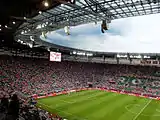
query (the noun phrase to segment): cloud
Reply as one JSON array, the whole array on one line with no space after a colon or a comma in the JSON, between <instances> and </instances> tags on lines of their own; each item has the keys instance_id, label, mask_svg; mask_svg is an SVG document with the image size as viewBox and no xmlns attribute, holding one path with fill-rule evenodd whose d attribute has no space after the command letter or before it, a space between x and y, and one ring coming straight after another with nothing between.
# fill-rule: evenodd
<instances>
[{"instance_id":1,"label":"cloud","mask_svg":"<svg viewBox=\"0 0 160 120\"><path fill-rule=\"evenodd\" d=\"M56 44L73 48L88 50L92 51L109 52L115 52L146 53L160 53L159 45L160 41L160 21L159 23L160 18L160 14L153 14L155 15L150 15L135 17L133 17L122 19L113 20L111 24L109 26L109 30L104 34L101 33L100 28L100 24L99 22L96 26L94 23L81 25L75 27L71 27L71 35L69 36L65 35L64 30L62 29L55 31L54 31L47 35L47 41Z\"/></svg>"}]
</instances>

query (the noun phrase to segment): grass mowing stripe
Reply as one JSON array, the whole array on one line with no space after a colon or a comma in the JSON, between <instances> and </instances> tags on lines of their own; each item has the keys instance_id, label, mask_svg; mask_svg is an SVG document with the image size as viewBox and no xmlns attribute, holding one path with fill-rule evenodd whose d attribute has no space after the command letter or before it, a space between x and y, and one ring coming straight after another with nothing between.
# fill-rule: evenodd
<instances>
[{"instance_id":1,"label":"grass mowing stripe","mask_svg":"<svg viewBox=\"0 0 160 120\"><path fill-rule=\"evenodd\" d=\"M85 118L81 118L81 117L72 114L73 114L65 111L62 111L62 110L56 109L56 112L55 109L52 108L52 107L49 106L39 102L39 104L43 106L43 108L45 108L47 111L53 113L54 110L57 114L61 112L61 113L64 113L63 115L61 114L61 117L66 117L66 114L71 115L71 116L74 116L74 118L76 118L76 120L86 120ZM51 111L52 111L52 112ZM78 118L78 119L77 119ZM75 119L74 120L75 120Z\"/></svg>"},{"instance_id":2,"label":"grass mowing stripe","mask_svg":"<svg viewBox=\"0 0 160 120\"><path fill-rule=\"evenodd\" d=\"M133 119L134 120L136 120L138 117L144 110L147 106L151 103L152 99L147 102L147 103L141 110Z\"/></svg>"},{"instance_id":3,"label":"grass mowing stripe","mask_svg":"<svg viewBox=\"0 0 160 120\"><path fill-rule=\"evenodd\" d=\"M68 100L69 100L73 102L77 101L77 96L79 98L84 97L89 98L97 94L98 93L100 93L100 91L94 90L91 92L86 94L80 95L78 93L76 97L72 97L72 95ZM66 101L67 99L63 99Z\"/></svg>"},{"instance_id":4,"label":"grass mowing stripe","mask_svg":"<svg viewBox=\"0 0 160 120\"><path fill-rule=\"evenodd\" d=\"M86 99L87 96L84 97L83 99L86 99L86 100L83 100L83 101L77 103L76 104L80 105L84 103L87 103L93 100L90 100L90 99ZM116 100L119 100L119 98L117 98L118 96L124 96L124 95L118 94L116 96L111 96L111 98L113 98L113 100L110 101L114 101L116 99ZM98 100L99 101L100 100L101 103L101 101L98 96L96 95L97 97L95 97L97 99L97 101L92 105L94 107L94 104L96 104ZM104 94L106 94L106 95L103 95L106 96L107 94L110 94L112 95L117 93L108 93L104 91ZM68 104L67 108L70 108L70 106L72 107L72 106L75 106L75 104L74 105L72 104L72 105ZM98 94L102 93L102 91L99 91L99 93ZM77 110L79 110L78 106L76 107ZM104 101L107 102L107 98ZM88 102L87 101L88 101ZM105 103L106 104L106 103ZM87 106L87 105L86 105ZM58 108L59 109L59 108ZM62 109L63 110L63 109Z\"/></svg>"},{"instance_id":5,"label":"grass mowing stripe","mask_svg":"<svg viewBox=\"0 0 160 120\"><path fill-rule=\"evenodd\" d=\"M70 106L69 104L61 101L59 100L63 97L57 96L56 97L52 97L52 100L51 97L48 99L44 98L46 99L42 99L38 102L42 102L45 103L45 104L50 106L51 105L52 105L56 108L60 107L61 106L65 107L66 105L67 107ZM90 91L88 92L87 90L85 94L82 95L86 95L82 97L81 94L78 98L80 98L87 99L87 96L93 97L93 93L97 92L95 93L101 93L101 91L96 90ZM76 98L74 98L74 100L78 100L77 99L77 95ZM63 96L68 98L68 96L67 95ZM73 98L73 97L70 97L71 101ZM72 95L73 94L69 95L72 96ZM57 98L56 100L54 99ZM79 100L81 99L78 99ZM58 104L58 107L57 106Z\"/></svg>"},{"instance_id":6,"label":"grass mowing stripe","mask_svg":"<svg viewBox=\"0 0 160 120\"><path fill-rule=\"evenodd\" d=\"M85 94L85 96L80 96L78 97L79 99L77 100L77 97L73 99L73 98L70 98L70 100L69 101L63 100L63 101L62 100L60 100L57 102L58 105L56 107L60 107L62 106L65 107L65 106L67 107L70 106L71 103L72 105L78 102L81 102L82 100L85 100L94 97L95 95L100 94L100 92L94 93L94 94L90 94L88 93L88 94ZM66 103L69 103L69 104L66 104ZM72 101L72 102L69 102ZM64 101L65 101L65 102Z\"/></svg>"},{"instance_id":7,"label":"grass mowing stripe","mask_svg":"<svg viewBox=\"0 0 160 120\"><path fill-rule=\"evenodd\" d=\"M122 95L122 99L121 99L115 103L111 103L114 105L112 106L110 106L109 109L107 107L105 108L110 111L106 111L106 115L105 113L103 119L105 120L107 118L115 120L119 120L119 119L124 113L125 115L127 111L128 112L125 108L124 106L126 106L128 104L132 103L136 98L137 97L125 95L124 98ZM115 114L117 115L114 115Z\"/></svg>"},{"instance_id":8,"label":"grass mowing stripe","mask_svg":"<svg viewBox=\"0 0 160 120\"><path fill-rule=\"evenodd\" d=\"M88 90L90 91L81 92L77 92L77 94L63 95L62 95L51 97L39 99L36 101L42 102L48 105L51 105L56 104L60 102L63 103L62 101L59 101L60 99L63 100L65 99L66 102L68 98L68 100L73 98L77 98L78 95L81 96L89 94L92 94L98 91L94 91ZM73 102L72 100L71 102Z\"/></svg>"},{"instance_id":9,"label":"grass mowing stripe","mask_svg":"<svg viewBox=\"0 0 160 120\"><path fill-rule=\"evenodd\" d=\"M69 104L64 104L66 103L62 104L59 104L58 102L58 107L55 108L61 109L63 109L61 110L71 107L69 106L73 106L77 104L79 105L84 103L85 102L89 101L90 99L94 99L93 98L102 94L102 92L98 91L100 92L98 92L95 94L88 94L88 96L84 95L86 96L82 96L78 97L78 100L73 103Z\"/></svg>"},{"instance_id":10,"label":"grass mowing stripe","mask_svg":"<svg viewBox=\"0 0 160 120\"><path fill-rule=\"evenodd\" d=\"M67 112L71 113L77 116L83 117L85 115L77 114L72 111L77 111L78 110L79 111L79 108L82 104L76 104L77 106L75 106L75 104L74 105L73 104L68 107L65 110L64 109L60 109L60 110L67 111ZM106 93L106 92L100 92L101 94L98 95L98 96L96 96L96 99L97 101L101 99L99 99L97 100L97 98L99 98L103 96L104 97L104 96L107 96L107 94L109 95L114 93ZM74 119L72 115L69 115L67 116L68 119ZM88 102L85 101L85 102L83 101L83 103L88 103L89 102L90 103L90 101L92 101L91 99L88 99ZM75 109L74 110L73 109L71 110L71 107L74 107ZM115 96L112 96L112 97L115 97ZM68 112L67 110L69 110ZM106 101L106 98L105 101ZM88 105L85 105L88 106ZM102 94L102 93L104 93ZM94 100L95 100L95 99ZM92 104L93 105L93 104ZM58 108L59 109L59 108ZM70 111L71 110L71 111Z\"/></svg>"},{"instance_id":11,"label":"grass mowing stripe","mask_svg":"<svg viewBox=\"0 0 160 120\"><path fill-rule=\"evenodd\" d=\"M56 96L53 97L53 96L45 98L41 98L37 100L39 101L48 100L54 100L52 99L56 100L60 98L63 99L64 98L73 97L74 95L74 97L87 94L95 91L87 90L89 91L85 90L87 91L83 91L75 92L71 93L69 97L69 94L68 96L65 94L63 94Z\"/></svg>"},{"instance_id":12,"label":"grass mowing stripe","mask_svg":"<svg viewBox=\"0 0 160 120\"><path fill-rule=\"evenodd\" d=\"M56 99L57 97L61 98L65 98L73 96L84 95L92 92L96 92L91 90L90 90L87 90L83 91L75 92L69 93L72 95L70 96L65 95L67 94L63 94L56 96L53 97L53 96L45 98L41 98L37 100L51 99L54 99L52 98Z\"/></svg>"},{"instance_id":13,"label":"grass mowing stripe","mask_svg":"<svg viewBox=\"0 0 160 120\"><path fill-rule=\"evenodd\" d=\"M42 104L40 103L37 104L48 111L53 113L57 113L61 116L70 120L107 120L105 119L114 120L156 120L160 119L160 116L153 116L160 114L160 112L157 112L156 109L160 108L160 104L159 106L158 103L153 100L149 103L148 102L149 100L144 98L140 98L132 96L125 95L114 93L108 93L105 91L91 90L93 91L83 91L85 92L79 94L75 93L68 95L58 96L47 99L44 99L37 102L42 102ZM58 105L57 107L54 105ZM44 104L46 105L41 105ZM54 109L57 108L59 109Z\"/></svg>"},{"instance_id":14,"label":"grass mowing stripe","mask_svg":"<svg viewBox=\"0 0 160 120\"><path fill-rule=\"evenodd\" d=\"M103 120L110 119L110 120L114 119L117 120L113 117L117 117L112 115L114 114L113 112L115 109L118 110L117 107L120 106L120 108L122 104L125 104L125 102L129 102L134 98L127 97L129 96L121 95L117 97L116 96L115 100L112 100L106 103L107 102L103 102L98 106L94 106L99 109L97 110L99 111L95 111L95 109L93 113L93 111L91 112L92 114L91 116L95 117L97 119Z\"/></svg>"},{"instance_id":15,"label":"grass mowing stripe","mask_svg":"<svg viewBox=\"0 0 160 120\"><path fill-rule=\"evenodd\" d=\"M72 93L70 95L66 95L66 98L64 100L70 100L70 99L75 99L76 98L77 99L77 97L79 97L79 96L87 96L89 94L91 95L91 94L95 94L95 93L100 92L98 90L89 90L89 92L87 91L85 93L81 94L81 93L77 92L77 94L74 95L72 95ZM76 92L75 93L76 93Z\"/></svg>"},{"instance_id":16,"label":"grass mowing stripe","mask_svg":"<svg viewBox=\"0 0 160 120\"><path fill-rule=\"evenodd\" d=\"M88 117L94 116L93 117L95 116L96 119L98 117L98 115L103 115L101 113L102 111L100 110L104 108L103 107L109 108L109 107L114 105L112 104L114 104L120 100L120 99L124 99L123 98L122 96L124 96L120 94L117 96L112 96L112 98L108 100L107 99L103 101L100 101L100 103L96 105L93 104L93 105L90 109L89 111L85 111L88 115ZM106 109L105 112L108 110L110 109ZM98 101L98 98L97 99Z\"/></svg>"},{"instance_id":17,"label":"grass mowing stripe","mask_svg":"<svg viewBox=\"0 0 160 120\"><path fill-rule=\"evenodd\" d=\"M92 99L88 99L87 101L82 101L82 103L81 104L77 104L73 106L72 105L69 109L70 113L72 111L74 111L72 112L76 114L84 112L87 113L84 111L89 111L92 106L100 103L104 98L105 96L105 101L109 100L111 98L116 97L112 95L114 94L104 93L102 94L101 94L97 96ZM98 97L98 101L97 99ZM78 111L77 109L78 107Z\"/></svg>"}]
</instances>

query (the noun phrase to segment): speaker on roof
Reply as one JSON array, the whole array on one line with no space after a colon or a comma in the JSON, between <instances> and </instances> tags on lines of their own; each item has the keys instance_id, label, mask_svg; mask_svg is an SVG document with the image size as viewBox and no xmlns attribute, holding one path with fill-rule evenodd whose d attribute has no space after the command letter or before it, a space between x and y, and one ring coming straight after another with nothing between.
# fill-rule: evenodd
<instances>
[{"instance_id":1,"label":"speaker on roof","mask_svg":"<svg viewBox=\"0 0 160 120\"><path fill-rule=\"evenodd\" d=\"M43 31L42 33L42 37L46 39L47 38L46 34L47 33Z\"/></svg>"},{"instance_id":2,"label":"speaker on roof","mask_svg":"<svg viewBox=\"0 0 160 120\"><path fill-rule=\"evenodd\" d=\"M106 20L103 20L101 26L101 30L103 34L104 32L104 31L108 30L108 26L107 25Z\"/></svg>"},{"instance_id":3,"label":"speaker on roof","mask_svg":"<svg viewBox=\"0 0 160 120\"><path fill-rule=\"evenodd\" d=\"M69 26L65 26L64 29L65 33L68 35L70 35L70 27Z\"/></svg>"}]
</instances>

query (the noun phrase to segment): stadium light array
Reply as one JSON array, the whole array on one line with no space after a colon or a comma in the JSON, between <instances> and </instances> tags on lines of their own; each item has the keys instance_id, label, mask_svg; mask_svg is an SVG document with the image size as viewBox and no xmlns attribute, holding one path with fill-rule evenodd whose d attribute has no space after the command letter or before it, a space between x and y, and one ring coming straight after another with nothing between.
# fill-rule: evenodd
<instances>
[{"instance_id":1,"label":"stadium light array","mask_svg":"<svg viewBox=\"0 0 160 120\"><path fill-rule=\"evenodd\" d=\"M23 41L19 39L16 41L19 42L21 44L29 46L31 48L33 48L33 44L32 43L28 43Z\"/></svg>"},{"instance_id":2,"label":"stadium light array","mask_svg":"<svg viewBox=\"0 0 160 120\"><path fill-rule=\"evenodd\" d=\"M121 55L117 54L117 58L127 58L127 55Z\"/></svg>"},{"instance_id":3,"label":"stadium light array","mask_svg":"<svg viewBox=\"0 0 160 120\"><path fill-rule=\"evenodd\" d=\"M81 55L85 56L85 53L81 52L78 52L77 55Z\"/></svg>"},{"instance_id":4,"label":"stadium light array","mask_svg":"<svg viewBox=\"0 0 160 120\"><path fill-rule=\"evenodd\" d=\"M45 26L44 22L41 26L41 28L45 27Z\"/></svg>"},{"instance_id":5,"label":"stadium light array","mask_svg":"<svg viewBox=\"0 0 160 120\"><path fill-rule=\"evenodd\" d=\"M70 53L76 55L89 56L93 56L93 54L91 53L79 52L73 51L73 53Z\"/></svg>"},{"instance_id":6,"label":"stadium light array","mask_svg":"<svg viewBox=\"0 0 160 120\"><path fill-rule=\"evenodd\" d=\"M23 44L23 41L20 41L21 44Z\"/></svg>"},{"instance_id":7,"label":"stadium light array","mask_svg":"<svg viewBox=\"0 0 160 120\"><path fill-rule=\"evenodd\" d=\"M129 55L130 58L134 58L141 59L143 57L140 55ZM124 55L117 54L117 58L127 58L128 56L126 54ZM148 57L147 55L146 57Z\"/></svg>"},{"instance_id":8,"label":"stadium light array","mask_svg":"<svg viewBox=\"0 0 160 120\"><path fill-rule=\"evenodd\" d=\"M150 56L144 56L144 58L150 58Z\"/></svg>"},{"instance_id":9,"label":"stadium light array","mask_svg":"<svg viewBox=\"0 0 160 120\"><path fill-rule=\"evenodd\" d=\"M76 54L76 51L73 51L73 54Z\"/></svg>"},{"instance_id":10,"label":"stadium light array","mask_svg":"<svg viewBox=\"0 0 160 120\"><path fill-rule=\"evenodd\" d=\"M93 56L93 54L92 53L88 53L85 55L89 56Z\"/></svg>"},{"instance_id":11,"label":"stadium light array","mask_svg":"<svg viewBox=\"0 0 160 120\"><path fill-rule=\"evenodd\" d=\"M34 41L34 40L33 36L30 36L30 40L33 41Z\"/></svg>"},{"instance_id":12,"label":"stadium light array","mask_svg":"<svg viewBox=\"0 0 160 120\"><path fill-rule=\"evenodd\" d=\"M45 3L43 3L45 7L48 7L49 5L50 4L46 1L43 2Z\"/></svg>"},{"instance_id":13,"label":"stadium light array","mask_svg":"<svg viewBox=\"0 0 160 120\"><path fill-rule=\"evenodd\" d=\"M36 29L41 29L42 27L40 23L39 25L37 25Z\"/></svg>"},{"instance_id":14,"label":"stadium light array","mask_svg":"<svg viewBox=\"0 0 160 120\"><path fill-rule=\"evenodd\" d=\"M24 34L24 31L22 31L21 34Z\"/></svg>"},{"instance_id":15,"label":"stadium light array","mask_svg":"<svg viewBox=\"0 0 160 120\"><path fill-rule=\"evenodd\" d=\"M42 14L42 11L39 11L39 14Z\"/></svg>"},{"instance_id":16,"label":"stadium light array","mask_svg":"<svg viewBox=\"0 0 160 120\"><path fill-rule=\"evenodd\" d=\"M30 43L28 44L30 48L33 48L33 44Z\"/></svg>"},{"instance_id":17,"label":"stadium light array","mask_svg":"<svg viewBox=\"0 0 160 120\"><path fill-rule=\"evenodd\" d=\"M51 52L49 51L51 51L49 47L48 46L47 51Z\"/></svg>"},{"instance_id":18,"label":"stadium light array","mask_svg":"<svg viewBox=\"0 0 160 120\"><path fill-rule=\"evenodd\" d=\"M139 58L139 59L143 57L140 55L130 55L130 58Z\"/></svg>"},{"instance_id":19,"label":"stadium light array","mask_svg":"<svg viewBox=\"0 0 160 120\"><path fill-rule=\"evenodd\" d=\"M64 4L61 4L61 7L64 7Z\"/></svg>"}]
</instances>

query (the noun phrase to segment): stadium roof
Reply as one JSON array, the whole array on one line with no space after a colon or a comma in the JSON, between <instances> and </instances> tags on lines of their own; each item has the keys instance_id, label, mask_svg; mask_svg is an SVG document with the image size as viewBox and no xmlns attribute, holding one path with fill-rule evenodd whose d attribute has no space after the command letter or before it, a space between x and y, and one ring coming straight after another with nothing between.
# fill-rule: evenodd
<instances>
[{"instance_id":1,"label":"stadium roof","mask_svg":"<svg viewBox=\"0 0 160 120\"><path fill-rule=\"evenodd\" d=\"M52 8L58 5L59 5L59 3L51 0L47 0L50 1L50 5L49 7L45 7L42 3L43 3L43 0L9 0L11 1L5 0L1 0L0 3L0 17L1 15L0 24L0 47L5 46L13 47L14 46L20 47L20 46L15 44L17 43L14 40L14 34L18 28L22 23L26 22L25 17L27 18L31 18L37 15L38 15L38 11L40 10L44 11L48 9Z\"/></svg>"},{"instance_id":2,"label":"stadium roof","mask_svg":"<svg viewBox=\"0 0 160 120\"><path fill-rule=\"evenodd\" d=\"M150 14L155 14L160 12L160 0L46 0L48 1L42 0L26 0L28 1L23 0L23 2L17 3L18 2L13 2L6 8L4 8L5 4L0 4L2 5L1 10L6 9L10 9L9 11L7 10L3 13L3 17L5 13L9 15L1 22L4 24L2 24L1 33L4 32L6 33L5 30L9 31L13 34L14 32L15 39L18 40L18 39L22 40L26 42L33 42L30 37L33 36L32 37L35 41L35 42L39 41L39 37L42 32L52 31L67 26L77 26L77 25L100 21L105 20L109 23L113 20L116 19L136 16L140 16ZM48 3L46 6L44 2ZM7 23L5 19L9 19L8 20ZM13 5L12 9L9 8ZM16 24L14 24L14 21L16 21Z\"/></svg>"}]
</instances>

